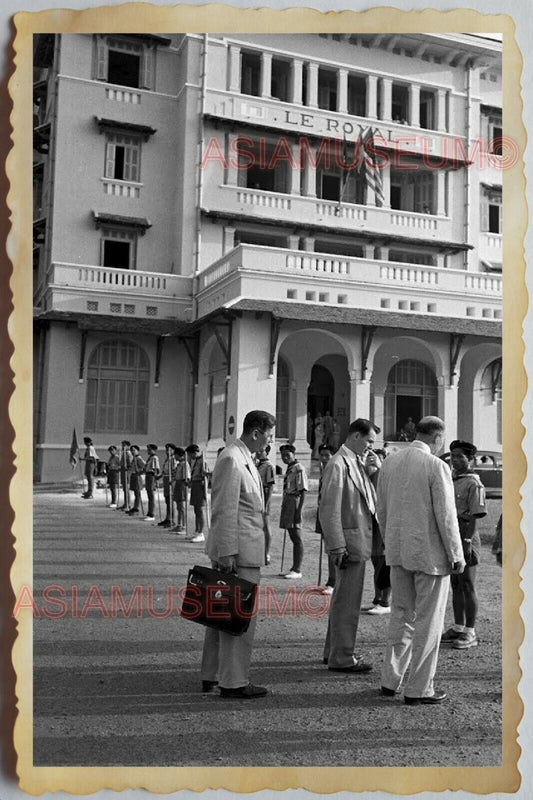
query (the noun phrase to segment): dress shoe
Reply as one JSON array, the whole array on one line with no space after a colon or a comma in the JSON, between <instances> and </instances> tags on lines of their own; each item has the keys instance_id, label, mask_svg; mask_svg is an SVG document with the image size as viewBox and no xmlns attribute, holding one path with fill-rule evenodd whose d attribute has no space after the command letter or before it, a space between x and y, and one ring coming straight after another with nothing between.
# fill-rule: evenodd
<instances>
[{"instance_id":1,"label":"dress shoe","mask_svg":"<svg viewBox=\"0 0 533 800\"><path fill-rule=\"evenodd\" d=\"M242 699L252 699L265 696L268 692L267 688L254 685L250 683L247 686L235 688L226 688L220 687L220 693L222 697Z\"/></svg>"},{"instance_id":2,"label":"dress shoe","mask_svg":"<svg viewBox=\"0 0 533 800\"><path fill-rule=\"evenodd\" d=\"M218 681L204 680L202 680L202 693L212 693L218 684Z\"/></svg>"},{"instance_id":3,"label":"dress shoe","mask_svg":"<svg viewBox=\"0 0 533 800\"><path fill-rule=\"evenodd\" d=\"M382 685L380 688L380 693L382 696L389 697L393 697L397 695L398 693L397 691L389 688Z\"/></svg>"},{"instance_id":4,"label":"dress shoe","mask_svg":"<svg viewBox=\"0 0 533 800\"><path fill-rule=\"evenodd\" d=\"M351 665L344 667L333 667L329 666L328 670L346 673L364 673L368 672L372 670L372 665L364 660L360 659L355 663Z\"/></svg>"},{"instance_id":5,"label":"dress shoe","mask_svg":"<svg viewBox=\"0 0 533 800\"><path fill-rule=\"evenodd\" d=\"M411 697L405 696L404 698L405 704L410 705L415 705L424 704L433 705L442 703L447 698L447 694L442 691L435 691L433 695L424 697Z\"/></svg>"},{"instance_id":6,"label":"dress shoe","mask_svg":"<svg viewBox=\"0 0 533 800\"><path fill-rule=\"evenodd\" d=\"M164 521L160 521L158 524L159 527L170 527L171 523L170 524L170 520L162 520Z\"/></svg>"}]
</instances>

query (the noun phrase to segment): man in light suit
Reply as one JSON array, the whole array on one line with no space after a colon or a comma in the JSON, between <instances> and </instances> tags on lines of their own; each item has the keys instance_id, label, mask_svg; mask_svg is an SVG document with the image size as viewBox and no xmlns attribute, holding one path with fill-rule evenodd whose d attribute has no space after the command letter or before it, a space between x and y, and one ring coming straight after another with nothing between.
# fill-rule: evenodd
<instances>
[{"instance_id":1,"label":"man in light suit","mask_svg":"<svg viewBox=\"0 0 533 800\"><path fill-rule=\"evenodd\" d=\"M271 442L275 419L269 412L255 410L248 413L244 419L242 436L221 452L216 462L212 477L212 501L211 524L206 550L214 566L224 572L235 572L241 577L258 585L260 579L260 567L265 564L265 511L262 481L254 460L254 454L264 449ZM201 672L203 692L211 692L218 683L222 697L253 699L267 694L267 688L252 685L249 681L249 672L256 619L253 615L247 632L240 636L235 636L207 628L205 636Z\"/></svg>"},{"instance_id":2,"label":"man in light suit","mask_svg":"<svg viewBox=\"0 0 533 800\"><path fill-rule=\"evenodd\" d=\"M367 474L364 462L366 456L373 446L378 429L370 420L359 418L350 425L346 441L329 461L323 473L319 514L326 550L336 564L336 582L330 609L328 632L324 654L324 660L330 670L354 673L369 672L373 665L354 654L364 581L365 563L372 555L374 531L378 528L375 518L375 490Z\"/></svg>"},{"instance_id":3,"label":"man in light suit","mask_svg":"<svg viewBox=\"0 0 533 800\"><path fill-rule=\"evenodd\" d=\"M446 692L435 690L433 684L450 582L448 575L463 573L465 564L457 519L452 478L449 467L437 455L444 440L445 428L443 420L429 415L417 422L415 442L385 458L378 480L377 506L385 547L386 562L391 568L392 602L386 653L381 678L381 694L392 697L397 694L409 666L410 670L404 693L405 704L441 704L446 698Z\"/></svg>"}]
</instances>

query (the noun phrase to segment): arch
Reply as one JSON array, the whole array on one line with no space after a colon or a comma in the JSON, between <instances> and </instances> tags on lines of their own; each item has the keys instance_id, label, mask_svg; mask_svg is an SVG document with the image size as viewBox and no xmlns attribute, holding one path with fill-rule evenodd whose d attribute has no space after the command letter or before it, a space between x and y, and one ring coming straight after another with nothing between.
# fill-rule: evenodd
<instances>
[{"instance_id":1,"label":"arch","mask_svg":"<svg viewBox=\"0 0 533 800\"><path fill-rule=\"evenodd\" d=\"M392 338L388 338L376 347L371 360L371 376L374 388L378 392L384 392L387 385L390 369L394 364L403 359L415 359L430 367L437 377L444 374L445 366L443 359L444 351L441 344L424 341L414 336L399 336Z\"/></svg>"},{"instance_id":2,"label":"arch","mask_svg":"<svg viewBox=\"0 0 533 800\"><path fill-rule=\"evenodd\" d=\"M132 341L119 339L111 339L96 345L88 360L87 375L87 387L85 407L85 430L94 433L114 432L147 433L148 422L150 365L148 355L141 347Z\"/></svg>"},{"instance_id":3,"label":"arch","mask_svg":"<svg viewBox=\"0 0 533 800\"><path fill-rule=\"evenodd\" d=\"M400 360L390 368L385 393L384 436L388 439L414 439L414 426L418 420L427 415L436 415L438 406L438 385L434 370L423 362L413 358Z\"/></svg>"},{"instance_id":4,"label":"arch","mask_svg":"<svg viewBox=\"0 0 533 800\"><path fill-rule=\"evenodd\" d=\"M501 424L498 420L501 410L501 402L498 408L498 398L495 403L492 398L482 387L484 373L491 363L501 360L501 344L497 342L480 342L467 349L461 360L458 387L458 421L457 432L460 437L473 442L483 449L496 450L501 447Z\"/></svg>"}]
</instances>

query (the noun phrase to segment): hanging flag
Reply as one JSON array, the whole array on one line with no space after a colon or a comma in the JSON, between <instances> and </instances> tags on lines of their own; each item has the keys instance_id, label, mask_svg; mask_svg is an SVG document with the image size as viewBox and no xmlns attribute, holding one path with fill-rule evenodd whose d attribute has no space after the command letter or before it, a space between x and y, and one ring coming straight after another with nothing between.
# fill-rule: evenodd
<instances>
[{"instance_id":1,"label":"hanging flag","mask_svg":"<svg viewBox=\"0 0 533 800\"><path fill-rule=\"evenodd\" d=\"M361 158L359 165L359 169L363 168L363 174L367 188L374 192L376 206L380 207L384 205L383 179L379 163L373 145L373 139L378 131L370 126L364 131L361 125L358 145Z\"/></svg>"},{"instance_id":2,"label":"hanging flag","mask_svg":"<svg viewBox=\"0 0 533 800\"><path fill-rule=\"evenodd\" d=\"M73 431L71 444L70 449L69 459L72 469L74 469L78 461L78 450L79 450L76 431L74 427Z\"/></svg>"}]
</instances>

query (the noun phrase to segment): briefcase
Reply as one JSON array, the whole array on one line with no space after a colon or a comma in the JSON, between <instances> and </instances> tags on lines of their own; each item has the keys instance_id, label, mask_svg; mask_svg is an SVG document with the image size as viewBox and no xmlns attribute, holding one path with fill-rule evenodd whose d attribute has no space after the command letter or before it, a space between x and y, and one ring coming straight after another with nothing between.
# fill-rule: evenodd
<instances>
[{"instance_id":1,"label":"briefcase","mask_svg":"<svg viewBox=\"0 0 533 800\"><path fill-rule=\"evenodd\" d=\"M254 610L257 591L257 585L232 573L224 573L215 569L196 565L189 570L187 583L180 613L182 617L208 627L236 636L242 635L248 629Z\"/></svg>"}]
</instances>

